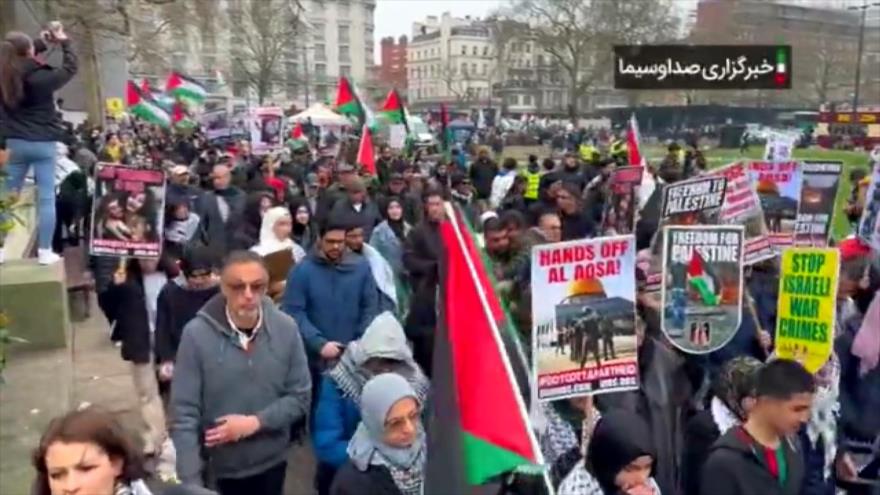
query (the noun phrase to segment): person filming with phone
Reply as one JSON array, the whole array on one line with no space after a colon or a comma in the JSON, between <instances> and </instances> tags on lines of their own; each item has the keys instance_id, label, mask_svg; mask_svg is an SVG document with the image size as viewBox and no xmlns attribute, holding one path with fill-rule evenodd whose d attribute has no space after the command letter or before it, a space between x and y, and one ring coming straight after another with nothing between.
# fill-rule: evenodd
<instances>
[{"instance_id":1,"label":"person filming with phone","mask_svg":"<svg viewBox=\"0 0 880 495\"><path fill-rule=\"evenodd\" d=\"M61 258L51 250L56 218L54 183L54 174L57 150L56 142L63 140L66 131L61 118L56 110L54 93L71 80L77 71L77 59L62 25L53 21L35 42L26 34L15 31L8 32L0 45L0 139L4 140L9 155L6 167L9 175L2 195L18 195L29 168L33 165L38 197L38 259L41 264L52 264ZM47 45L60 46L63 56L62 67L52 67L38 58L36 54L44 50ZM0 249L0 263L4 256Z\"/></svg>"}]
</instances>

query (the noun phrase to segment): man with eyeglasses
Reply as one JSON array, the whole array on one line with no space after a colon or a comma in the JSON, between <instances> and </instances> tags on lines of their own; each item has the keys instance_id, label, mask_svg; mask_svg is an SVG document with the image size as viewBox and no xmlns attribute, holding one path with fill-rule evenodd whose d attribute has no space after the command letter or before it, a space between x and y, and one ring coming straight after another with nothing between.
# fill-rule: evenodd
<instances>
[{"instance_id":1,"label":"man with eyeglasses","mask_svg":"<svg viewBox=\"0 0 880 495\"><path fill-rule=\"evenodd\" d=\"M292 424L306 416L310 407L312 385L302 340L296 322L278 309L265 294L269 281L268 273L260 256L250 251L234 251L227 256L221 272L221 293L209 300L197 315L184 329L174 369L171 398L172 436L177 453L177 475L184 484L201 486L204 481L204 466L209 463L220 495L247 493L280 495L283 490Z\"/></svg>"}]
</instances>

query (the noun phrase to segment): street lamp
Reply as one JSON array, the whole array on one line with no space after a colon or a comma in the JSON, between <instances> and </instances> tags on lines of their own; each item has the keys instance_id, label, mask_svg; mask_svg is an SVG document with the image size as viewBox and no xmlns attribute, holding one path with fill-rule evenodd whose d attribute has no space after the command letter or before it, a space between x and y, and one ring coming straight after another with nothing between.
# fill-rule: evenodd
<instances>
[{"instance_id":1,"label":"street lamp","mask_svg":"<svg viewBox=\"0 0 880 495\"><path fill-rule=\"evenodd\" d=\"M869 4L867 0L863 0L862 6L849 6L846 10L861 10L859 33L857 53L857 61L855 74L854 91L852 105L853 123L856 123L860 86L860 76L861 62L863 51L866 14L867 9L874 7L880 7L880 2L876 2Z\"/></svg>"}]
</instances>

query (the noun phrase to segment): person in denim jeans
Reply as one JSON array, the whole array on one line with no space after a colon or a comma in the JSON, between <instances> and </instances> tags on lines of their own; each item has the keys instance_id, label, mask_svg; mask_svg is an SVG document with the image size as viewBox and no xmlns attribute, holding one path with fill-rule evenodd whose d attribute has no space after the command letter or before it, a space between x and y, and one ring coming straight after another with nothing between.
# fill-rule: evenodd
<instances>
[{"instance_id":1,"label":"person in denim jeans","mask_svg":"<svg viewBox=\"0 0 880 495\"><path fill-rule=\"evenodd\" d=\"M54 21L45 32L41 32L41 39L33 41L26 34L14 31L7 33L0 46L0 136L4 139L8 154L8 161L5 168L8 173L4 194L18 195L28 170L32 165L37 186L38 202L38 256L40 264L51 264L61 259L51 249L56 220L55 208L54 173L56 157L56 142L64 139L66 132L60 115L56 108L53 93L70 81L77 71L77 60L61 24ZM60 45L63 55L63 65L59 68L54 68L44 63L37 54L45 50L47 43ZM0 263L3 259L3 252L0 248Z\"/></svg>"}]
</instances>

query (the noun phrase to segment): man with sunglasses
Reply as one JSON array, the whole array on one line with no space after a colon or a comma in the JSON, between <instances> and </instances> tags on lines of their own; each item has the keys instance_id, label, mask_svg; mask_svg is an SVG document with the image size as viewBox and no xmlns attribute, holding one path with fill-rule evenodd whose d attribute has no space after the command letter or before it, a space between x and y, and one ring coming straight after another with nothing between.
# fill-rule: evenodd
<instances>
[{"instance_id":1,"label":"man with sunglasses","mask_svg":"<svg viewBox=\"0 0 880 495\"><path fill-rule=\"evenodd\" d=\"M265 294L270 279L260 256L250 251L234 251L226 257L221 274L221 293L209 300L195 318L185 327L176 359L171 395L172 436L177 453L177 475L184 484L202 485L204 463L210 464L219 494L224 495L246 493L280 495L283 490L292 424L305 417L310 408L311 384L303 343L294 320L280 311Z\"/></svg>"}]
</instances>

